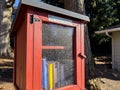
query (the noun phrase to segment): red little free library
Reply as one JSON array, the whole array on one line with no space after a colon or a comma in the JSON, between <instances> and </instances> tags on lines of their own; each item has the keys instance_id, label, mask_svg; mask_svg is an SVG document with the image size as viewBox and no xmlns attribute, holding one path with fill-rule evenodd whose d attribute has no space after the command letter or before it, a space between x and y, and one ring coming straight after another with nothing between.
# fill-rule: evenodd
<instances>
[{"instance_id":1,"label":"red little free library","mask_svg":"<svg viewBox=\"0 0 120 90\"><path fill-rule=\"evenodd\" d=\"M85 61L84 48L84 24L86 24L89 20L90 19L86 16L76 13L63 9L43 3L44 2L37 2L37 0L21 0L21 3L19 7L19 11L13 24L12 29L12 35L14 35L15 47L15 53L14 74L14 85L16 89L17 90L84 90L85 88L85 74L84 65Z\"/></svg>"}]
</instances>

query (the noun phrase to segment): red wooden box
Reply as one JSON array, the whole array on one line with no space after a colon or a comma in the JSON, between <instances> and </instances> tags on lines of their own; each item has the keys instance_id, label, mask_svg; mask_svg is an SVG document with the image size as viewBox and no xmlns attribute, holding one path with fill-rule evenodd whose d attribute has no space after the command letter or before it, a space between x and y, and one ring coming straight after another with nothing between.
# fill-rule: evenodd
<instances>
[{"instance_id":1,"label":"red wooden box","mask_svg":"<svg viewBox=\"0 0 120 90\"><path fill-rule=\"evenodd\" d=\"M65 71L63 71L64 77L64 82L63 80L64 85L57 87L59 86L53 86L55 87L51 90L84 90L85 88L85 84L84 86L85 81L84 68L84 57L85 59L84 50L84 24L89 21L89 17L66 10L55 7L41 2L37 2L37 0L21 0L20 8L13 25L12 34L14 35L15 45L15 53L14 74L14 84L16 88L16 90L44 90L42 85L43 85L42 63L42 58L43 60L44 54L49 60L53 60L56 62L60 63L60 65L64 65L68 69L60 69ZM67 79L67 74L70 74L73 73L71 77ZM68 67L73 66L72 67L72 71L69 71ZM59 77L60 78L62 76L57 76L57 81ZM59 70L57 67L57 71L60 71ZM69 72L67 73L65 72L67 71ZM59 75L58 72L57 73L57 75Z\"/></svg>"}]
</instances>

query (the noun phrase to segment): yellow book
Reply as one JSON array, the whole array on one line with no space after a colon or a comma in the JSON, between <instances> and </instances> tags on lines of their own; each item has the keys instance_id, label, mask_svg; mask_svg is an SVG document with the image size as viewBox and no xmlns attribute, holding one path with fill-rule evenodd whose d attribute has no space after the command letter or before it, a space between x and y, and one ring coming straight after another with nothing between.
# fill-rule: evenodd
<instances>
[{"instance_id":1,"label":"yellow book","mask_svg":"<svg viewBox=\"0 0 120 90\"><path fill-rule=\"evenodd\" d=\"M54 74L53 65L54 64L50 63L48 65L48 80L49 90L53 90L54 88L54 75L53 77Z\"/></svg>"}]
</instances>

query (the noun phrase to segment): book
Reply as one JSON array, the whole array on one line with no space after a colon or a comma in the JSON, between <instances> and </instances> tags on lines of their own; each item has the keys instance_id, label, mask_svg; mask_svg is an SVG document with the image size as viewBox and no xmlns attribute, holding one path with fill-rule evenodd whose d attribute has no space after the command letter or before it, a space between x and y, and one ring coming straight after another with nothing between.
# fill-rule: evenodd
<instances>
[{"instance_id":1,"label":"book","mask_svg":"<svg viewBox=\"0 0 120 90\"><path fill-rule=\"evenodd\" d=\"M53 64L52 63L48 63L48 88L49 90L53 90L54 88L54 75L53 77L54 73L53 68Z\"/></svg>"},{"instance_id":2,"label":"book","mask_svg":"<svg viewBox=\"0 0 120 90\"><path fill-rule=\"evenodd\" d=\"M62 88L65 84L65 80L64 69L64 64L60 64L60 85Z\"/></svg>"},{"instance_id":3,"label":"book","mask_svg":"<svg viewBox=\"0 0 120 90\"><path fill-rule=\"evenodd\" d=\"M47 71L47 63L46 58L43 58L42 63L42 78L43 76L42 82L43 86L43 90L47 90L48 88L48 78L47 74L48 76Z\"/></svg>"},{"instance_id":4,"label":"book","mask_svg":"<svg viewBox=\"0 0 120 90\"><path fill-rule=\"evenodd\" d=\"M57 88L57 77L58 79L57 74L58 74L57 71L57 62L52 62L53 66L53 72L54 76L53 74L54 81L53 85L54 83L54 89Z\"/></svg>"},{"instance_id":5,"label":"book","mask_svg":"<svg viewBox=\"0 0 120 90\"><path fill-rule=\"evenodd\" d=\"M42 66L43 70L42 68L43 83L43 90L54 90L54 89L62 87L66 85L65 80L65 65L60 63L61 62L53 61L47 61L45 57L42 61Z\"/></svg>"},{"instance_id":6,"label":"book","mask_svg":"<svg viewBox=\"0 0 120 90\"><path fill-rule=\"evenodd\" d=\"M58 62L56 63L57 69L57 83L56 87L59 88L60 86L60 63Z\"/></svg>"},{"instance_id":7,"label":"book","mask_svg":"<svg viewBox=\"0 0 120 90\"><path fill-rule=\"evenodd\" d=\"M49 63L53 64L53 81L54 79L53 83L53 87L54 89L60 87L60 69L59 71L60 67L60 63L56 61L49 61L46 63L50 64Z\"/></svg>"}]
</instances>

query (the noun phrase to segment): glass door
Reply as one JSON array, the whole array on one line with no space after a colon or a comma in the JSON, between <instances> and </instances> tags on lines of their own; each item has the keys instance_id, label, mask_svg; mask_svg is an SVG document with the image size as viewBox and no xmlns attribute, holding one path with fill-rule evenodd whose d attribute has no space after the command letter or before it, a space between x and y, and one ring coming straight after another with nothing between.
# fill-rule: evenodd
<instances>
[{"instance_id":1,"label":"glass door","mask_svg":"<svg viewBox=\"0 0 120 90\"><path fill-rule=\"evenodd\" d=\"M66 87L64 86L74 85L75 83L75 67L74 52L73 52L75 48L74 47L75 40L74 39L75 31L73 27L64 26L55 24L47 23L43 23L42 26L42 79L43 89L46 90L56 90L57 88Z\"/></svg>"},{"instance_id":2,"label":"glass door","mask_svg":"<svg viewBox=\"0 0 120 90\"><path fill-rule=\"evenodd\" d=\"M47 14L42 14L38 15L34 15L35 18L39 18L40 20L41 21L36 21L33 26L34 28L33 36L34 38L34 46L33 50L34 52L33 56L34 54L33 79L33 86L34 90L43 90L84 90L84 75L84 57L85 59L84 50L84 24L80 24L80 22L75 21L74 20L70 26L65 24L60 24L59 21L56 25L55 23L48 20Z\"/></svg>"}]
</instances>

